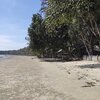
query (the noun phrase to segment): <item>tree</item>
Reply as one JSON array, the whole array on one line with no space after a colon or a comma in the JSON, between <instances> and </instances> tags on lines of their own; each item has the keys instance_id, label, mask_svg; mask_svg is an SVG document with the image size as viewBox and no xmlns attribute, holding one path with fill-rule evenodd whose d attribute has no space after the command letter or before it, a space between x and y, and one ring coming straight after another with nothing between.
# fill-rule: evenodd
<instances>
[{"instance_id":1,"label":"tree","mask_svg":"<svg viewBox=\"0 0 100 100\"><path fill-rule=\"evenodd\" d=\"M41 53L51 54L54 56L58 50L59 51L61 49L72 57L80 57L84 54L88 54L90 56L94 53L93 49L95 45L100 45L100 40L99 23L100 19L99 18L99 12L100 8L99 7L100 5L99 0L57 0L43 0L42 2L42 6L41 10L43 13L44 14L43 17L39 14L34 14L32 20L32 22L28 30L29 40L29 44L32 49Z\"/></svg>"},{"instance_id":2,"label":"tree","mask_svg":"<svg viewBox=\"0 0 100 100\"><path fill-rule=\"evenodd\" d=\"M29 37L28 41L29 39L29 44L30 48L34 51L37 51L39 53L40 52L41 53L45 47L45 42L46 44L45 39L46 36L45 31L45 26L44 25L42 16L39 14L34 14L32 18L32 22L29 28L28 29L28 35Z\"/></svg>"},{"instance_id":3,"label":"tree","mask_svg":"<svg viewBox=\"0 0 100 100\"><path fill-rule=\"evenodd\" d=\"M45 22L48 30L51 31L56 31L56 29L55 28L60 26L64 24L68 25L69 29L68 29L70 40L69 38L70 42L72 39L72 44L69 45L72 45L79 44L75 42L83 41L82 42L83 44L86 49L86 53L87 51L88 55L92 55L93 53L93 49L94 43L93 39L97 39L99 43L100 41L100 33L98 27L97 20L99 20L100 19L95 20L99 14L96 14L96 13L98 10L99 9L97 5L100 5L98 0L94 1L95 0L62 0L64 1L58 0L47 0L43 2L43 4L47 5L42 7L44 7L45 17ZM73 47L75 46L71 47L74 49ZM94 15L95 12L95 17ZM77 40L79 41L76 41Z\"/></svg>"}]
</instances>

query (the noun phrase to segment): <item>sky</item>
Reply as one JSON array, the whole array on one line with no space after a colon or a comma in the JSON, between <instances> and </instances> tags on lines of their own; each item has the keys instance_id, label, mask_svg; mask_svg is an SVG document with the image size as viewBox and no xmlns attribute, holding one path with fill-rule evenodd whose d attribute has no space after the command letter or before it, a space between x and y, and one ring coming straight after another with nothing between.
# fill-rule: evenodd
<instances>
[{"instance_id":1,"label":"sky","mask_svg":"<svg viewBox=\"0 0 100 100\"><path fill-rule=\"evenodd\" d=\"M29 26L31 23L32 15L39 12L41 5L41 1L39 0L0 0L0 50L17 50L19 49L27 46L28 41L25 40L25 37L29 36L26 34L28 34L27 30Z\"/></svg>"}]
</instances>

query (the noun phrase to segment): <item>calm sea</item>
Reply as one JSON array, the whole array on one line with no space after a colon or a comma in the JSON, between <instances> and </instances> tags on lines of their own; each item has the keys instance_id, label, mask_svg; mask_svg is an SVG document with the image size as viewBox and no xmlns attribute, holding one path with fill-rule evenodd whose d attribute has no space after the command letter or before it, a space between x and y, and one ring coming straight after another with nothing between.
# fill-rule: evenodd
<instances>
[{"instance_id":1,"label":"calm sea","mask_svg":"<svg viewBox=\"0 0 100 100\"><path fill-rule=\"evenodd\" d=\"M8 58L7 57L7 55L0 55L0 59Z\"/></svg>"}]
</instances>

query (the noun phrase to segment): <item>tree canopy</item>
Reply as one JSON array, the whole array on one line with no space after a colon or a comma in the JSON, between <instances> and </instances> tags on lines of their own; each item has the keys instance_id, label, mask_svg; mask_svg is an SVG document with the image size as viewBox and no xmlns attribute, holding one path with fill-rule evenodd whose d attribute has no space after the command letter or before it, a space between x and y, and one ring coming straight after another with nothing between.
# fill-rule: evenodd
<instances>
[{"instance_id":1,"label":"tree canopy","mask_svg":"<svg viewBox=\"0 0 100 100\"><path fill-rule=\"evenodd\" d=\"M41 12L43 13L43 17L39 14L34 14L32 20L32 22L28 30L29 40L29 44L33 51L36 50L42 53L42 54L47 53L55 55L57 52L57 51L61 49L68 54L73 57L80 57L84 55L85 54L91 55L94 54L94 46L96 46L100 47L100 31L99 33L100 27L100 1L98 0L43 0L41 3Z\"/></svg>"}]
</instances>

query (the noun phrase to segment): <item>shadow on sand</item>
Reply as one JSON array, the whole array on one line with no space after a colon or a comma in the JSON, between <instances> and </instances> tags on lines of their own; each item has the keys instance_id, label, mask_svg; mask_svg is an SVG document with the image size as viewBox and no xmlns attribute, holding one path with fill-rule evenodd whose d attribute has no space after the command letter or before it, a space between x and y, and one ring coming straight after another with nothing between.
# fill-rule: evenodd
<instances>
[{"instance_id":1,"label":"shadow on sand","mask_svg":"<svg viewBox=\"0 0 100 100\"><path fill-rule=\"evenodd\" d=\"M91 68L95 69L96 68L100 68L100 64L90 64L86 65L80 65L79 67L83 69L86 68Z\"/></svg>"},{"instance_id":2,"label":"shadow on sand","mask_svg":"<svg viewBox=\"0 0 100 100\"><path fill-rule=\"evenodd\" d=\"M68 61L58 58L40 58L41 61L52 62L66 62Z\"/></svg>"}]
</instances>

